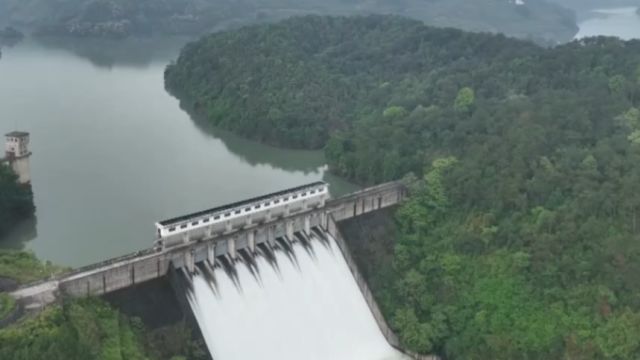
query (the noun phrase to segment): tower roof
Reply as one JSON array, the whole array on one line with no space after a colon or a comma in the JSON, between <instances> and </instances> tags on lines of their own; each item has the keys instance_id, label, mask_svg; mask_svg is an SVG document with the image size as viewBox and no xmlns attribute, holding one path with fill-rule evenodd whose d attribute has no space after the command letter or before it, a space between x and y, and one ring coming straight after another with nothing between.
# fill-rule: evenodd
<instances>
[{"instance_id":1,"label":"tower roof","mask_svg":"<svg viewBox=\"0 0 640 360\"><path fill-rule=\"evenodd\" d=\"M17 131L13 131L6 134L4 135L7 137L18 137L18 138L30 136L28 132Z\"/></svg>"}]
</instances>

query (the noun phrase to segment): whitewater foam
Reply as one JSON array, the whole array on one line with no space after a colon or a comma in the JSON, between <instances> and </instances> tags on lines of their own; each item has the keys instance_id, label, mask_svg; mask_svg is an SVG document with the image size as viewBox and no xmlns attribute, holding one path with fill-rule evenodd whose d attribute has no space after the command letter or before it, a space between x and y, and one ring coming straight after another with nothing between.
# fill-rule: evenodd
<instances>
[{"instance_id":1,"label":"whitewater foam","mask_svg":"<svg viewBox=\"0 0 640 360\"><path fill-rule=\"evenodd\" d=\"M293 243L288 251L276 250L270 260L265 254L257 255L253 267L245 261L233 264L234 272L219 265L212 271L213 278L201 269L192 279L192 289L187 296L210 352L215 360L397 360L406 358L389 346L379 329L335 241L329 235L324 243L318 238L314 238L303 246L302 242Z\"/></svg>"}]
</instances>

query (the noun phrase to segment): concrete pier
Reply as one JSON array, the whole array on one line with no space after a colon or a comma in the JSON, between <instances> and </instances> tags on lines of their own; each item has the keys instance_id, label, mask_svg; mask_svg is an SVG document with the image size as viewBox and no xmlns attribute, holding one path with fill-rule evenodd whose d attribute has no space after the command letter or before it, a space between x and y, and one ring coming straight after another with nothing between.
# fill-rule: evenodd
<instances>
[{"instance_id":1,"label":"concrete pier","mask_svg":"<svg viewBox=\"0 0 640 360\"><path fill-rule=\"evenodd\" d=\"M29 133L20 131L14 131L9 133L5 134L6 138L5 149L5 157L0 159L0 163L3 162L7 163L18 176L18 183L23 184L30 184L31 180L30 167L30 160L31 152L28 147L30 140Z\"/></svg>"}]
</instances>

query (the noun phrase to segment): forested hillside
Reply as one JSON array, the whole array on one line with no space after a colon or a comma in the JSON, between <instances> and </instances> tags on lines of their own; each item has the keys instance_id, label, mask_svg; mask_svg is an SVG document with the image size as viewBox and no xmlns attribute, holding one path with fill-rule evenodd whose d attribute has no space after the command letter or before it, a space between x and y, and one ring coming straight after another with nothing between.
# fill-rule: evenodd
<instances>
[{"instance_id":1,"label":"forested hillside","mask_svg":"<svg viewBox=\"0 0 640 360\"><path fill-rule=\"evenodd\" d=\"M640 41L625 42L612 38L592 38L550 49L498 36L434 29L413 21L390 17L338 18L308 17L209 36L186 47L177 63L166 70L167 86L216 124L254 138L286 146L324 147L332 170L367 185L398 178L412 171L421 181L412 186L412 199L397 212L397 242L390 265L376 267L371 284L385 312L407 347L426 353L435 352L454 359L640 359L640 240Z\"/></svg>"},{"instance_id":2,"label":"forested hillside","mask_svg":"<svg viewBox=\"0 0 640 360\"><path fill-rule=\"evenodd\" d=\"M149 330L139 318L126 316L103 300L94 298L72 300L68 299L61 305L54 305L38 313L22 319L17 323L0 330L0 359L23 360L178 360L205 360L211 358L202 345L192 340L190 330L182 323L162 329ZM0 293L1 302L3 293Z\"/></svg>"},{"instance_id":3,"label":"forested hillside","mask_svg":"<svg viewBox=\"0 0 640 360\"><path fill-rule=\"evenodd\" d=\"M40 35L65 35L89 37L125 37L131 35L166 34L195 34L259 22L275 21L295 15L314 14L344 15L351 14L397 14L415 18L436 26L450 26L475 31L503 32L512 36L525 37L554 42L569 41L577 31L575 17L571 11L542 0L527 0L526 4L518 5L512 0L378 0L374 1L354 0L250 0L242 1L224 0L0 0L0 24L36 29Z\"/></svg>"},{"instance_id":4,"label":"forested hillside","mask_svg":"<svg viewBox=\"0 0 640 360\"><path fill-rule=\"evenodd\" d=\"M4 234L13 226L20 221L32 216L35 210L33 203L31 188L17 184L17 175L6 165L0 164L0 234Z\"/></svg>"},{"instance_id":5,"label":"forested hillside","mask_svg":"<svg viewBox=\"0 0 640 360\"><path fill-rule=\"evenodd\" d=\"M214 124L259 140L288 147L320 148L325 145L330 133L339 137L338 130L346 131L356 125L356 120L379 114L388 106L403 105L410 109L425 97L424 107L430 104L446 104L458 91L459 78L474 70L477 76L493 76L480 68L507 63L513 59L542 51L532 44L496 36L468 33L456 30L429 28L416 21L388 16L357 17L353 18L308 16L284 21L277 24L247 27L234 31L210 35L186 46L175 64L168 67L165 74L166 86L195 111L206 115Z\"/></svg>"},{"instance_id":6,"label":"forested hillside","mask_svg":"<svg viewBox=\"0 0 640 360\"><path fill-rule=\"evenodd\" d=\"M143 345L142 336L143 328L141 323L131 321L117 312L101 301L94 299L69 302L61 307L57 306L46 310L35 318L27 320L23 323L8 329L0 330L0 359L22 360L43 359L59 360L114 359L140 360L151 359L147 356Z\"/></svg>"}]
</instances>

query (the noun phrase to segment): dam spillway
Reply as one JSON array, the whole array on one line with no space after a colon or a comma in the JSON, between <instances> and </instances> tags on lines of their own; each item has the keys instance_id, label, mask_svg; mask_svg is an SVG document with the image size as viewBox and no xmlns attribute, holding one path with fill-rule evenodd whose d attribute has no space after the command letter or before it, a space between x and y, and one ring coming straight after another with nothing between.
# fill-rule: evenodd
<instances>
[{"instance_id":1,"label":"dam spillway","mask_svg":"<svg viewBox=\"0 0 640 360\"><path fill-rule=\"evenodd\" d=\"M296 234L297 241L292 242L279 239L277 248L261 247L255 256L243 256L234 264L218 261L215 267L200 264L195 274L191 277L187 298L214 360L249 360L254 359L279 360L397 360L406 358L390 346L379 329L334 239L327 232L313 231L309 237Z\"/></svg>"}]
</instances>

